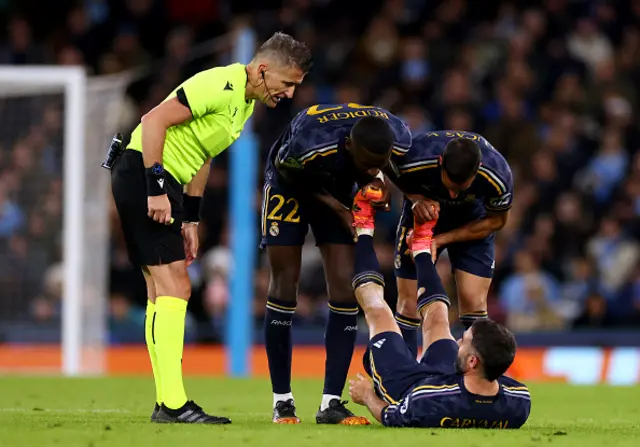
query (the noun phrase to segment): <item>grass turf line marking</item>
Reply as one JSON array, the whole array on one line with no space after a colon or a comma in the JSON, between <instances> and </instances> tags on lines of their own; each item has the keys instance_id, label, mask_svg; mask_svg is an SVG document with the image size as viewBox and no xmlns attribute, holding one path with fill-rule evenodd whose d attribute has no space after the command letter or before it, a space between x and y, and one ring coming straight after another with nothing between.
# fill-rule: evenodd
<instances>
[{"instance_id":1,"label":"grass turf line marking","mask_svg":"<svg viewBox=\"0 0 640 447\"><path fill-rule=\"evenodd\" d=\"M131 413L127 410L117 409L58 409L32 408L33 409L22 408L0 408L0 413L5 412L30 413L50 412L57 413L67 413L71 414L76 413Z\"/></svg>"}]
</instances>

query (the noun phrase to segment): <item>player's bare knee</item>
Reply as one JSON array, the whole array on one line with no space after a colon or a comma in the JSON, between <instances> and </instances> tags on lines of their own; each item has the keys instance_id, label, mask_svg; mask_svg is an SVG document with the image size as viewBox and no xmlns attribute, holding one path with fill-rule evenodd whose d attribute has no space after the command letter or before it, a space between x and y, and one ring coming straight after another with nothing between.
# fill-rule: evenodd
<instances>
[{"instance_id":1,"label":"player's bare knee","mask_svg":"<svg viewBox=\"0 0 640 447\"><path fill-rule=\"evenodd\" d=\"M422 311L423 327L426 329L432 330L438 328L446 327L448 329L450 325L448 315L448 309L447 305L440 301L436 301L429 305Z\"/></svg>"},{"instance_id":2,"label":"player's bare knee","mask_svg":"<svg viewBox=\"0 0 640 447\"><path fill-rule=\"evenodd\" d=\"M365 310L365 318L369 328L370 336L374 336L379 333L384 332L395 332L399 333L400 331L394 316L391 310L388 306L372 305Z\"/></svg>"},{"instance_id":3,"label":"player's bare knee","mask_svg":"<svg viewBox=\"0 0 640 447\"><path fill-rule=\"evenodd\" d=\"M420 317L417 310L417 298L414 293L410 295L404 294L399 294L397 303L396 308L397 312L405 317L410 318L419 319Z\"/></svg>"},{"instance_id":4,"label":"player's bare knee","mask_svg":"<svg viewBox=\"0 0 640 447\"><path fill-rule=\"evenodd\" d=\"M397 312L408 318L421 318L417 310L417 281L403 278L397 278L398 301L396 307Z\"/></svg>"},{"instance_id":5,"label":"player's bare knee","mask_svg":"<svg viewBox=\"0 0 640 447\"><path fill-rule=\"evenodd\" d=\"M297 299L297 295L299 275L298 270L295 268L279 267L281 268L272 268L271 276L269 286L269 295L274 298L284 301L295 303Z\"/></svg>"},{"instance_id":6,"label":"player's bare knee","mask_svg":"<svg viewBox=\"0 0 640 447\"><path fill-rule=\"evenodd\" d=\"M342 303L351 303L355 305L356 301L353 289L351 283L351 279L346 277L335 277L328 282L328 292L329 300L333 302Z\"/></svg>"},{"instance_id":7,"label":"player's bare knee","mask_svg":"<svg viewBox=\"0 0 640 447\"><path fill-rule=\"evenodd\" d=\"M383 287L378 284L371 282L362 285L356 288L354 293L358 303L365 314L370 313L375 313L384 310L391 312L384 298L384 292Z\"/></svg>"},{"instance_id":8,"label":"player's bare knee","mask_svg":"<svg viewBox=\"0 0 640 447\"><path fill-rule=\"evenodd\" d=\"M456 280L459 309L460 313L483 311L487 310L487 296L491 283L491 279L474 275L458 270L456 273Z\"/></svg>"},{"instance_id":9,"label":"player's bare knee","mask_svg":"<svg viewBox=\"0 0 640 447\"><path fill-rule=\"evenodd\" d=\"M366 315L367 319L378 324L381 324L386 322L395 324L395 319L391 311L388 307L378 306L370 306Z\"/></svg>"},{"instance_id":10,"label":"player's bare knee","mask_svg":"<svg viewBox=\"0 0 640 447\"><path fill-rule=\"evenodd\" d=\"M459 305L459 309L461 313L477 311L486 310L487 306L487 298L483 294L473 293L458 293Z\"/></svg>"}]
</instances>

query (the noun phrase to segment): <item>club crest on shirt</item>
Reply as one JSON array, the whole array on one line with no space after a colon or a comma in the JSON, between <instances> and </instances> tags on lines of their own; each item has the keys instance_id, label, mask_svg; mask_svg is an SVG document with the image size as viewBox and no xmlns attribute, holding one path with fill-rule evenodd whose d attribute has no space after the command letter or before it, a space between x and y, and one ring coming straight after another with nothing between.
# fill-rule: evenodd
<instances>
[{"instance_id":1,"label":"club crest on shirt","mask_svg":"<svg viewBox=\"0 0 640 447\"><path fill-rule=\"evenodd\" d=\"M272 222L269 229L269 234L274 237L278 236L279 234L279 227L277 222Z\"/></svg>"}]
</instances>

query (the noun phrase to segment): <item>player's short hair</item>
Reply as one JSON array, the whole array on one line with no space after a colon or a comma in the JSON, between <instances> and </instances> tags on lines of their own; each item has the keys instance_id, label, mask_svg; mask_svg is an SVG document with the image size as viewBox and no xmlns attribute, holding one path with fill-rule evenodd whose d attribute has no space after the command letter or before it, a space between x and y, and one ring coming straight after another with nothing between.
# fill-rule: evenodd
<instances>
[{"instance_id":1,"label":"player's short hair","mask_svg":"<svg viewBox=\"0 0 640 447\"><path fill-rule=\"evenodd\" d=\"M298 41L291 36L281 32L276 32L266 41L262 45L256 53L256 57L263 56L267 56L275 60L285 66L298 68L305 73L309 71L312 65L311 51L304 42Z\"/></svg>"},{"instance_id":2,"label":"player's short hair","mask_svg":"<svg viewBox=\"0 0 640 447\"><path fill-rule=\"evenodd\" d=\"M394 136L390 126L386 120L380 117L372 116L367 116L359 119L353 126L350 133L351 138L354 144L367 150L367 152L378 155L384 155L392 151Z\"/></svg>"},{"instance_id":3,"label":"player's short hair","mask_svg":"<svg viewBox=\"0 0 640 447\"><path fill-rule=\"evenodd\" d=\"M476 142L468 138L458 138L450 141L446 146L442 156L442 166L445 172L451 181L458 184L464 183L476 174L481 162L481 152Z\"/></svg>"},{"instance_id":4,"label":"player's short hair","mask_svg":"<svg viewBox=\"0 0 640 447\"><path fill-rule=\"evenodd\" d=\"M471 327L473 337L471 341L472 346L477 352L480 358L483 368L484 375L486 379L492 381L497 379L506 372L513 362L516 354L516 343L514 335L505 327L489 319L484 319L480 320L476 320Z\"/></svg>"}]
</instances>

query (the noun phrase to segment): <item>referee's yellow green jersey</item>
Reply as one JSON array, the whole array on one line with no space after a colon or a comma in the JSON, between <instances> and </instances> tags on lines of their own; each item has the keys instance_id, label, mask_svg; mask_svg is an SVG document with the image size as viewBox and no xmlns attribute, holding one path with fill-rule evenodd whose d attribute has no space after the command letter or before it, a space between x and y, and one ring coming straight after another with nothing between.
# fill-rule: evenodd
<instances>
[{"instance_id":1,"label":"referee's yellow green jersey","mask_svg":"<svg viewBox=\"0 0 640 447\"><path fill-rule=\"evenodd\" d=\"M182 124L172 127L167 130L163 154L163 164L166 171L182 184L188 184L207 159L216 156L230 146L240 135L246 122L253 112L254 100L245 101L245 92L247 80L245 64L233 64L225 67L218 67L203 71L188 79L174 90L165 100L178 97L182 103L186 102L191 110L193 118ZM132 133L128 148L142 152L142 131L140 123Z\"/></svg>"}]
</instances>

